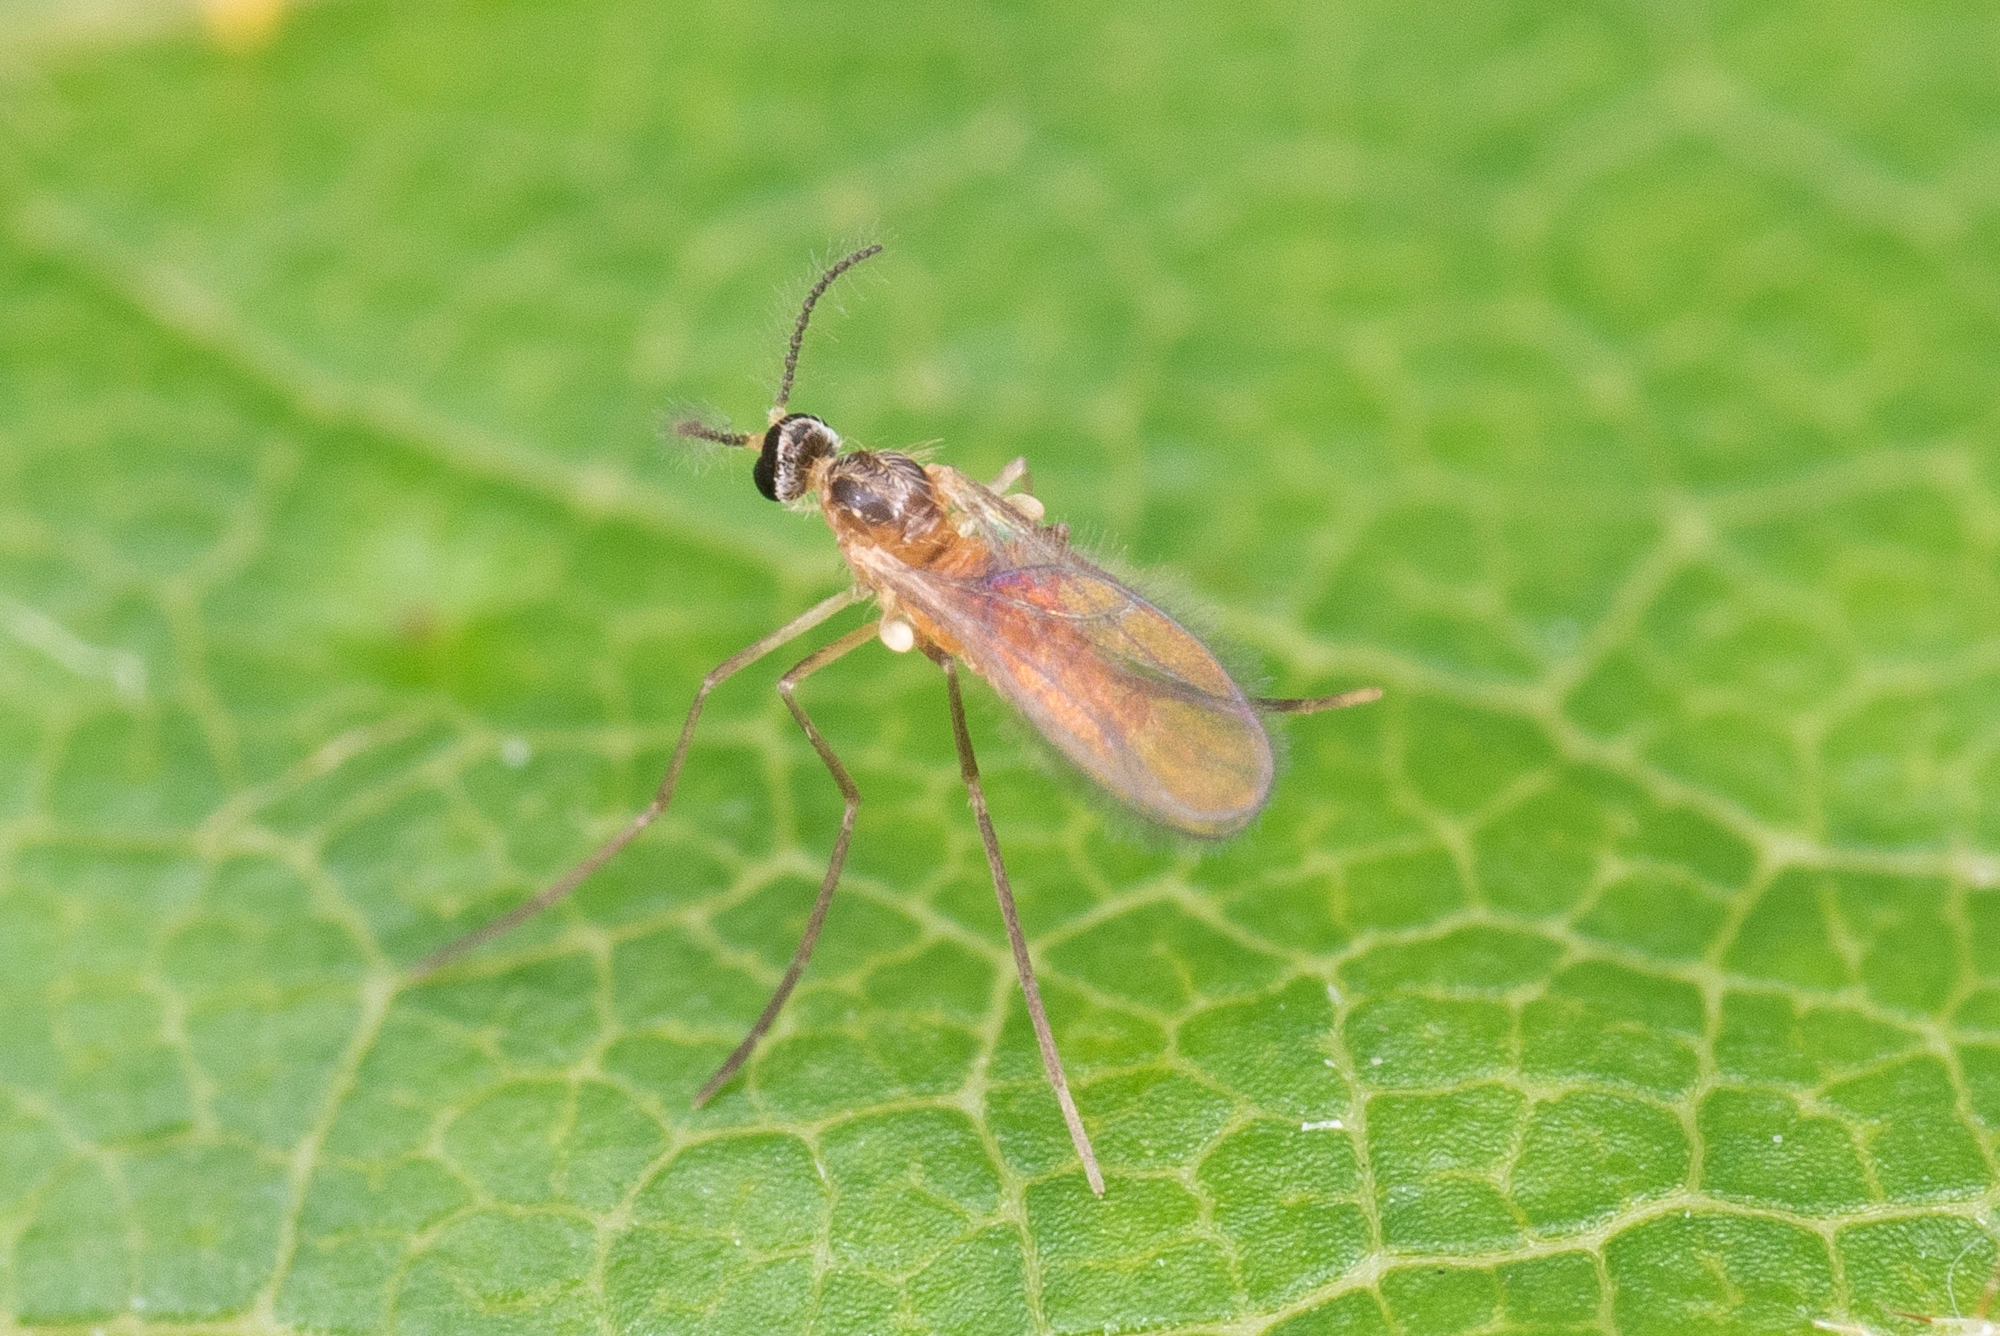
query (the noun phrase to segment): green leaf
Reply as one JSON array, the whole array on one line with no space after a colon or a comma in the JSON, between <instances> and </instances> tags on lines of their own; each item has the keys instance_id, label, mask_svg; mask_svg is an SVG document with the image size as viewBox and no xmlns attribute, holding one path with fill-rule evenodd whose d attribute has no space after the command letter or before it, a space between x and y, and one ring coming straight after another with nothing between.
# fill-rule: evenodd
<instances>
[{"instance_id":1,"label":"green leaf","mask_svg":"<svg viewBox=\"0 0 2000 1336\"><path fill-rule=\"evenodd\" d=\"M1810 1332L1815 1318L1916 1332L1904 1314L1970 1313L1995 1266L2000 1143L2000 308L1995 305L1996 18L1973 5L1051 5L370 3L0 4L0 1329L129 1331L1552 1333ZM825 526L757 498L736 456L693 471L655 429L675 401L761 414L813 255L878 229L890 251L834 291L807 346L796 402L871 446L927 441L979 477L1024 454L1051 513L1186 595L1273 693L1383 685L1380 705L1291 721L1280 791L1255 829L1220 848L1151 844L1060 778L982 690L971 720L1055 1027L1110 1186L1091 1197L1040 1071L930 664L867 647L800 692L864 792L848 877L805 982L748 1070L701 1111L690 1100L783 972L840 821L839 795L770 688L801 645L712 698L673 811L564 906L421 985L409 964L530 895L644 804L705 670L841 585Z\"/></svg>"}]
</instances>

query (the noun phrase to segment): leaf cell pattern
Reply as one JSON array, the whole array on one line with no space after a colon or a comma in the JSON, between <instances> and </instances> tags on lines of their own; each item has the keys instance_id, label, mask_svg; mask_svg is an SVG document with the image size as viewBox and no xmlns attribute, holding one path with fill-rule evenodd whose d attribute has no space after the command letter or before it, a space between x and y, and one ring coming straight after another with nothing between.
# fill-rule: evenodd
<instances>
[{"instance_id":1,"label":"leaf cell pattern","mask_svg":"<svg viewBox=\"0 0 2000 1336\"><path fill-rule=\"evenodd\" d=\"M206 29L112 6L95 29L16 0L0 63L0 1329L158 1331L1521 1333L1807 1332L1816 1317L1908 1329L1896 1314L1966 1312L1995 1268L2000 1140L2000 520L1993 17L1974 8L1872 5L1119 7L1083 13L871 6L208 5ZM840 803L758 672L716 697L671 816L560 911L421 987L401 968L528 893L644 801L699 674L838 580L826 536L757 500L736 470L691 475L659 450L647 417L673 394L715 387L754 406L775 348L769 287L830 233L882 219L898 230L895 260L809 348L801 403L878 444L937 438L973 473L1026 453L1052 510L1185 574L1279 691L1383 683L1381 706L1293 727L1279 798L1249 836L1215 850L1150 845L1049 775L992 701L973 702L997 821L1110 1193L1091 1199L1042 1078L953 764L940 684L924 665L857 655L806 692L865 794L850 874L804 988L747 1075L700 1112L687 1099L761 1005L800 928Z\"/></svg>"}]
</instances>

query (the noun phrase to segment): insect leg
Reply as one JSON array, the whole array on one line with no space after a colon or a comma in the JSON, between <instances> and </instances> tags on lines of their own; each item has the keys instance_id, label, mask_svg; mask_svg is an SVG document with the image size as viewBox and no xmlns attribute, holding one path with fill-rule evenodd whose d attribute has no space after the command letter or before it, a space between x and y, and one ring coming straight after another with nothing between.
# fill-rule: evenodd
<instances>
[{"instance_id":1,"label":"insect leg","mask_svg":"<svg viewBox=\"0 0 2000 1336\"><path fill-rule=\"evenodd\" d=\"M1022 484L1023 491L1032 493L1033 488L1026 457L1017 457L1001 470L994 480L989 489L997 495L1002 495L1018 481Z\"/></svg>"},{"instance_id":2,"label":"insect leg","mask_svg":"<svg viewBox=\"0 0 2000 1336\"><path fill-rule=\"evenodd\" d=\"M413 969L413 977L420 980L469 951L501 935L569 896L580 884L631 841L665 810L672 796L707 695L723 681L766 654L812 629L864 596L861 590L850 588L828 598L729 658L706 675L694 697L666 772L650 802L626 826L531 899L492 922L463 935L421 960Z\"/></svg>"},{"instance_id":3,"label":"insect leg","mask_svg":"<svg viewBox=\"0 0 2000 1336\"><path fill-rule=\"evenodd\" d=\"M870 622L809 655L779 680L778 691L835 781L845 799L841 825L821 887L810 912L805 930L782 980L743 1040L694 1096L693 1105L701 1107L738 1071L776 1018L800 978L810 958L842 872L861 795L848 772L793 695L799 681L878 636L878 624Z\"/></svg>"},{"instance_id":4,"label":"insect leg","mask_svg":"<svg viewBox=\"0 0 2000 1336\"><path fill-rule=\"evenodd\" d=\"M1381 698L1383 691L1381 687L1365 687L1334 695L1315 698L1252 698L1251 703L1257 709L1271 713L1304 714L1349 707L1373 702Z\"/></svg>"},{"instance_id":5,"label":"insect leg","mask_svg":"<svg viewBox=\"0 0 2000 1336\"><path fill-rule=\"evenodd\" d=\"M1037 986L1027 946L982 789L963 708L956 662L947 658L942 661L946 675L954 736L963 775L978 825L1028 1011L1048 1077L1093 1193L1101 1198L1105 1186L1094 1152L1072 1097Z\"/></svg>"}]
</instances>

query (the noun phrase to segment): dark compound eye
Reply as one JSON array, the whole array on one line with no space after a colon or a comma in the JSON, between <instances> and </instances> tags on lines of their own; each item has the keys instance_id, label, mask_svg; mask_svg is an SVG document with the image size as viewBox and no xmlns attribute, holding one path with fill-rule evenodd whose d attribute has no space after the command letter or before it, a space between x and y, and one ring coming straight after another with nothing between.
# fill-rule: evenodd
<instances>
[{"instance_id":1,"label":"dark compound eye","mask_svg":"<svg viewBox=\"0 0 2000 1336\"><path fill-rule=\"evenodd\" d=\"M753 479L760 493L769 500L790 502L806 491L813 462L839 453L839 438L823 421L809 414L791 414L770 427L764 438L760 455L753 469Z\"/></svg>"},{"instance_id":2,"label":"dark compound eye","mask_svg":"<svg viewBox=\"0 0 2000 1336\"><path fill-rule=\"evenodd\" d=\"M775 501L778 497L775 487L776 461L779 447L782 424L773 424L766 433L760 454L753 468L753 480L758 490L765 498Z\"/></svg>"}]
</instances>

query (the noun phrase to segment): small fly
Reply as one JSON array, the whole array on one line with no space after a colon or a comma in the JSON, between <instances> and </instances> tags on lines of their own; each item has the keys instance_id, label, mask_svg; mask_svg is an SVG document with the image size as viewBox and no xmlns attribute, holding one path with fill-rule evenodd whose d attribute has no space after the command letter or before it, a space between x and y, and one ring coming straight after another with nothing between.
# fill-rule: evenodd
<instances>
[{"instance_id":1,"label":"small fly","mask_svg":"<svg viewBox=\"0 0 2000 1336\"><path fill-rule=\"evenodd\" d=\"M956 749L1045 1070L1091 1189L1102 1196L1103 1177L1064 1075L985 800L962 703L959 663L985 679L1076 767L1146 821L1192 836L1214 840L1241 830L1267 802L1274 776L1273 751L1260 712L1308 713L1376 700L1378 687L1307 700L1247 696L1196 636L1070 547L1065 526L1043 524L1044 506L1031 492L1026 462L1017 458L987 487L950 467L887 451L849 450L821 418L787 410L802 344L815 304L843 273L882 250L874 244L840 259L809 290L791 335L778 394L761 437L682 420L677 433L734 447L761 446L752 477L762 496L785 504L815 495L855 582L719 664L702 680L657 793L626 826L530 901L426 957L417 972L425 975L564 899L660 815L672 799L705 698L724 680L854 604L873 597L880 616L808 655L780 678L777 689L845 799L840 830L803 934L781 982L746 1036L693 1098L700 1107L738 1071L772 1023L806 968L841 874L861 797L848 771L795 697L799 682L873 639L898 653L919 650L944 671Z\"/></svg>"}]
</instances>

